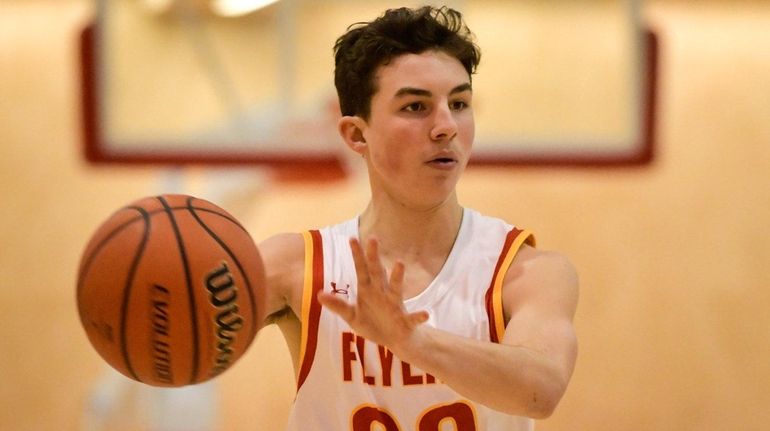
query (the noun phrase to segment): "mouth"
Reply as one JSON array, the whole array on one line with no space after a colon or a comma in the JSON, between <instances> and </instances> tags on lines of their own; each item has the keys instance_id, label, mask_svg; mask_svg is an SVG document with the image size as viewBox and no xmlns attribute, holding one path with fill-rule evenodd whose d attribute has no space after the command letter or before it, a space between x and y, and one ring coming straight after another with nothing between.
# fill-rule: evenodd
<instances>
[{"instance_id":1,"label":"mouth","mask_svg":"<svg viewBox=\"0 0 770 431\"><path fill-rule=\"evenodd\" d=\"M430 160L426 163L437 168L447 169L452 168L457 165L458 162L457 159L450 157L437 157Z\"/></svg>"}]
</instances>

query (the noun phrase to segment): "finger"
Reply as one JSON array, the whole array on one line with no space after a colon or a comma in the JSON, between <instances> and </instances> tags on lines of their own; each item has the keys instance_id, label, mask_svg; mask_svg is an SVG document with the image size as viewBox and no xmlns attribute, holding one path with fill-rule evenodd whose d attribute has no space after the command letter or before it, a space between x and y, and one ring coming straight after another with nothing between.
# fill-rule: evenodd
<instances>
[{"instance_id":1,"label":"finger","mask_svg":"<svg viewBox=\"0 0 770 431\"><path fill-rule=\"evenodd\" d=\"M398 298L403 300L403 283L405 270L405 266L401 261L397 261L394 265L391 274L389 282L389 288Z\"/></svg>"},{"instance_id":2,"label":"finger","mask_svg":"<svg viewBox=\"0 0 770 431\"><path fill-rule=\"evenodd\" d=\"M349 241L353 257L359 288L365 289L369 282L369 274L363 250L360 243L357 238L351 238Z\"/></svg>"},{"instance_id":3,"label":"finger","mask_svg":"<svg viewBox=\"0 0 770 431\"><path fill-rule=\"evenodd\" d=\"M370 280L372 284L383 290L386 286L384 282L386 276L385 269L382 264L379 254L379 241L373 237L368 240L366 247L366 261Z\"/></svg>"},{"instance_id":4,"label":"finger","mask_svg":"<svg viewBox=\"0 0 770 431\"><path fill-rule=\"evenodd\" d=\"M322 306L326 307L336 314L337 314L344 320L349 323L352 321L355 316L355 307L347 302L347 301L337 296L327 292L319 291L317 297Z\"/></svg>"}]
</instances>

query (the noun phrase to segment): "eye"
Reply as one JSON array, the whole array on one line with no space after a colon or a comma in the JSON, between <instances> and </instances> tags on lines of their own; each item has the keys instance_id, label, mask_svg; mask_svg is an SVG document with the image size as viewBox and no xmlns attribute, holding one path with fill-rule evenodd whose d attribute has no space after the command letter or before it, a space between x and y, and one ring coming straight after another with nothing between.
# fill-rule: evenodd
<instances>
[{"instance_id":1,"label":"eye","mask_svg":"<svg viewBox=\"0 0 770 431\"><path fill-rule=\"evenodd\" d=\"M424 104L421 102L413 102L403 107L402 110L409 112L416 112L423 111L426 109Z\"/></svg>"},{"instance_id":2,"label":"eye","mask_svg":"<svg viewBox=\"0 0 770 431\"><path fill-rule=\"evenodd\" d=\"M450 102L450 108L453 110L458 111L463 110L469 107L469 105L466 101L462 100L458 100Z\"/></svg>"}]
</instances>

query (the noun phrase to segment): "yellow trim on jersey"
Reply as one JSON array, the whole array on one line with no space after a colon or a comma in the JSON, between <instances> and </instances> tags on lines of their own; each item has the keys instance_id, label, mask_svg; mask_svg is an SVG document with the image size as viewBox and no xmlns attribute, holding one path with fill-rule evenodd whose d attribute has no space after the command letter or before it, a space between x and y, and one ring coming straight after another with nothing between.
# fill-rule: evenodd
<instances>
[{"instance_id":1,"label":"yellow trim on jersey","mask_svg":"<svg viewBox=\"0 0 770 431\"><path fill-rule=\"evenodd\" d=\"M494 310L495 326L497 333L497 338L501 343L505 330L504 312L503 308L502 293L503 281L512 262L522 245L527 241L530 245L534 245L534 238L529 230L523 230L516 237L507 251L494 283L492 295L492 301Z\"/></svg>"},{"instance_id":2,"label":"yellow trim on jersey","mask_svg":"<svg viewBox=\"0 0 770 431\"><path fill-rule=\"evenodd\" d=\"M302 232L305 248L304 259L304 278L302 304L300 320L301 320L301 339L299 360L298 373L302 368L305 358L305 354L307 346L309 327L309 316L312 297L313 277L313 241L311 233L308 231Z\"/></svg>"}]
</instances>

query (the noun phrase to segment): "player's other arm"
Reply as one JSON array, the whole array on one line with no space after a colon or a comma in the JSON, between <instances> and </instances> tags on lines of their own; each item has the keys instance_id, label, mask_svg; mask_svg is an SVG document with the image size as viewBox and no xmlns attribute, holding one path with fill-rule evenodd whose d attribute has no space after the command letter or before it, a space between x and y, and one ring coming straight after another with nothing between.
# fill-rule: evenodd
<instances>
[{"instance_id":1,"label":"player's other arm","mask_svg":"<svg viewBox=\"0 0 770 431\"><path fill-rule=\"evenodd\" d=\"M468 398L503 412L537 418L544 418L551 415L565 392L573 371L577 353L577 341L573 323L578 297L578 282L575 270L566 258L557 253L539 251L526 245L519 253L506 276L503 292L503 303L507 325L501 344L479 341L456 336L421 325L401 345L393 346L394 353L403 359L431 373Z\"/></svg>"},{"instance_id":2,"label":"player's other arm","mask_svg":"<svg viewBox=\"0 0 770 431\"><path fill-rule=\"evenodd\" d=\"M265 271L265 281L262 291L261 299L264 307L262 326L276 322L292 313L293 306L301 297L301 289L303 281L304 267L304 239L300 233L283 233L271 237L261 242L258 247L264 263Z\"/></svg>"},{"instance_id":3,"label":"player's other arm","mask_svg":"<svg viewBox=\"0 0 770 431\"><path fill-rule=\"evenodd\" d=\"M530 399L529 408L545 416L550 416L565 393L573 372L577 356L577 339L573 322L578 300L578 277L574 267L567 258L556 252L537 250L525 245L519 253L518 262L508 272L503 293L503 305L507 324L502 344L527 352L532 357L531 368L524 370L525 381L531 392L520 394L522 400Z\"/></svg>"}]
</instances>

